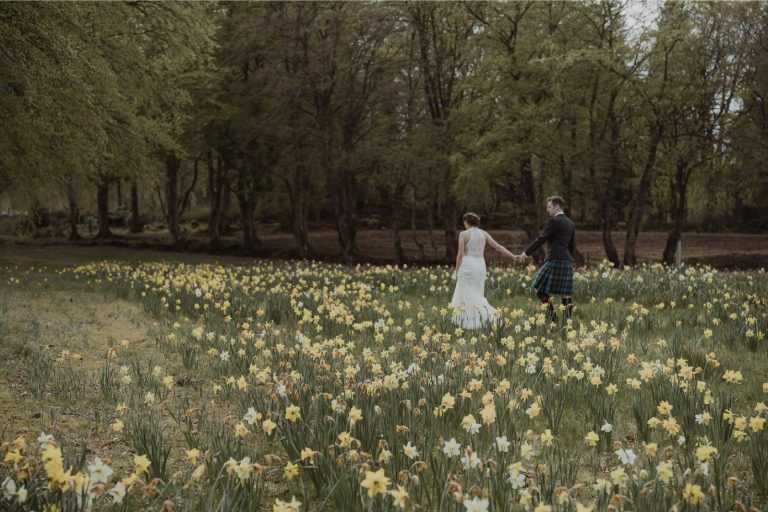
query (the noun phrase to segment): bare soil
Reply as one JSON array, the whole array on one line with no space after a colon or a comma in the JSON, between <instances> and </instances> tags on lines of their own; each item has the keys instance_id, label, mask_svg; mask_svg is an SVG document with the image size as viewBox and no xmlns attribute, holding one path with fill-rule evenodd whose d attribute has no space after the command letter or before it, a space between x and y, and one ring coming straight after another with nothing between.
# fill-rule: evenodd
<instances>
[{"instance_id":1,"label":"bare soil","mask_svg":"<svg viewBox=\"0 0 768 512\"><path fill-rule=\"evenodd\" d=\"M298 257L297 247L291 235L286 233L261 234L261 246L250 254L244 251L236 237L224 237L220 250L214 252L210 251L204 233L193 233L174 248L164 232L152 232L133 235L116 230L116 237L104 240L87 239L74 244L60 239L23 239L6 237L0 238L0 264L29 264L62 265L83 263L97 259L144 260L170 260L190 263L214 262L236 264L245 264L250 262L247 258L270 258L289 259ZM768 234L686 233L683 238L683 256L686 263L708 264L721 269L768 268ZM445 247L443 231L405 230L402 234L403 247L409 263L418 264L445 263ZM357 241L360 252L360 261L378 264L395 262L395 255L391 232L386 230L363 230L358 232ZM310 242L315 252L313 259L337 262L340 258L336 231L327 230L310 233ZM642 232L639 237L637 257L644 262L660 262L667 238L667 232ZM601 233L597 231L577 231L577 247L588 263L600 262L605 257ZM513 252L520 252L527 244L527 237L522 230L489 230L493 236ZM620 257L624 251L624 232L614 232L613 235Z\"/></svg>"}]
</instances>

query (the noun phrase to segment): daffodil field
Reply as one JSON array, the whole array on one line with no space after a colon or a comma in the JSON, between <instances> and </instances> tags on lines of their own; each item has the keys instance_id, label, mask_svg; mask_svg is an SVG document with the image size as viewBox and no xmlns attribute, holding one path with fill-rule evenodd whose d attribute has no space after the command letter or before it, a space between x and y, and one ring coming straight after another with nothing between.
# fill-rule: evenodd
<instances>
[{"instance_id":1,"label":"daffodil field","mask_svg":"<svg viewBox=\"0 0 768 512\"><path fill-rule=\"evenodd\" d=\"M700 511L765 510L768 488L768 276L763 272L722 273L708 268L642 266L625 271L599 266L577 271L574 320L549 324L529 285L535 268L490 268L485 293L501 313L495 324L477 332L455 328L448 305L453 288L450 269L258 262L248 266L194 265L163 263L122 264L105 262L22 276L3 274L3 289L23 289L44 278L48 287L75 282L110 299L137 303L153 321L144 350L132 350L134 339L119 340L99 355L99 368L85 370L74 351L49 352L43 344L32 348L24 361L27 391L34 396L97 412L89 427L123 449L109 455L53 425L45 432L4 431L0 453L0 510L69 511L91 510L346 511Z\"/></svg>"}]
</instances>

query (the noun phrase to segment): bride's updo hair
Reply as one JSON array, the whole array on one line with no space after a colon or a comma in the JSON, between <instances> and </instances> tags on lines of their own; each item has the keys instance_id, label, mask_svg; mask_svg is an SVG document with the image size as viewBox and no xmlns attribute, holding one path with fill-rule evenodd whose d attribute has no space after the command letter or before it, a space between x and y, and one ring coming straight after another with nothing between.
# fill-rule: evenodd
<instances>
[{"instance_id":1,"label":"bride's updo hair","mask_svg":"<svg viewBox=\"0 0 768 512\"><path fill-rule=\"evenodd\" d=\"M472 212L468 212L463 215L463 220L471 226L478 226L480 223L480 216L477 214Z\"/></svg>"}]
</instances>

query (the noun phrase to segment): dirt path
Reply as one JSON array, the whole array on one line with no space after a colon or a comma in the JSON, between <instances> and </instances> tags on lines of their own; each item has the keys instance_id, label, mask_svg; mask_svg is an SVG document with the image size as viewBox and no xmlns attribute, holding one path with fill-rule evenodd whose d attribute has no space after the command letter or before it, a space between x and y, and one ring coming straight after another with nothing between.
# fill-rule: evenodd
<instances>
[{"instance_id":1,"label":"dirt path","mask_svg":"<svg viewBox=\"0 0 768 512\"><path fill-rule=\"evenodd\" d=\"M244 255L237 239L230 237L222 241L224 249L216 254L209 253L204 236L197 234L188 239L184 251L174 251L162 234L145 233L137 236L121 236L113 240L101 241L87 241L74 245L62 240L18 240L0 237L0 265L42 265L55 266L79 264L102 259L130 261L174 261L188 263L206 263L251 264L255 258L293 258L297 256L295 244L291 235L283 233L262 235L262 246L252 256ZM705 263L720 268L768 268L768 235L743 234L686 233L683 240L683 255L686 263ZM441 232L413 231L402 231L403 246L407 258L412 262L443 261L445 250ZM395 256L390 232L383 230L365 230L358 233L357 241L363 260L381 263L394 261ZM642 232L639 237L638 254L640 261L659 262L668 236L662 232ZM589 262L598 262L605 258L601 233L596 231L578 231L577 236L577 247ZM310 239L319 259L334 260L339 256L336 233L329 230L311 233ZM490 230L495 238L514 252L520 252L526 246L526 237L522 231ZM614 236L619 254L623 252L623 232L615 232ZM497 259L495 254L488 253L489 259Z\"/></svg>"},{"instance_id":2,"label":"dirt path","mask_svg":"<svg viewBox=\"0 0 768 512\"><path fill-rule=\"evenodd\" d=\"M122 340L128 340L128 348L120 348L123 354L128 350L140 355L153 345L148 332L155 321L146 315L136 303L107 297L83 285L63 280L52 274L21 277L22 283L8 284L8 274L0 272L0 411L0 433L6 438L24 434L33 439L42 431L60 433L75 441L79 438L88 439L90 448L110 446L116 441L98 420L114 411L101 411L94 397L99 394L98 375L110 347L119 347ZM40 396L35 396L34 388L44 382L47 390ZM71 400L64 396L64 392L72 392ZM77 394L81 386L82 396Z\"/></svg>"}]
</instances>

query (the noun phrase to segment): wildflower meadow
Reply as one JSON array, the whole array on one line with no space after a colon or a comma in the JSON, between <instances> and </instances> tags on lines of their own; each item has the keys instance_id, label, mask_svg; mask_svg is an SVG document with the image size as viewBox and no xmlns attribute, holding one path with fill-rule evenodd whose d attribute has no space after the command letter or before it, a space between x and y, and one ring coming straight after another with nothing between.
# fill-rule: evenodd
<instances>
[{"instance_id":1,"label":"wildflower meadow","mask_svg":"<svg viewBox=\"0 0 768 512\"><path fill-rule=\"evenodd\" d=\"M30 335L12 363L17 376L0 425L0 511L150 510L287 511L698 511L765 510L768 487L768 278L763 271L723 273L706 267L639 266L625 271L602 265L577 270L574 319L549 323L529 286L535 268L492 267L489 271L485 294L500 313L495 323L479 331L464 331L453 325L448 304L453 284L449 267L358 266L258 261L248 265L101 262L60 269L9 267L0 271L0 343L11 347L20 328ZM49 299L64 290L75 315L80 294L92 294L94 305L119 304L107 321L115 323L130 311L133 319L121 336L98 342L95 333L68 347L45 338L35 321L44 310L10 313L23 298ZM38 410L35 426L10 416L15 403L17 418Z\"/></svg>"}]
</instances>

